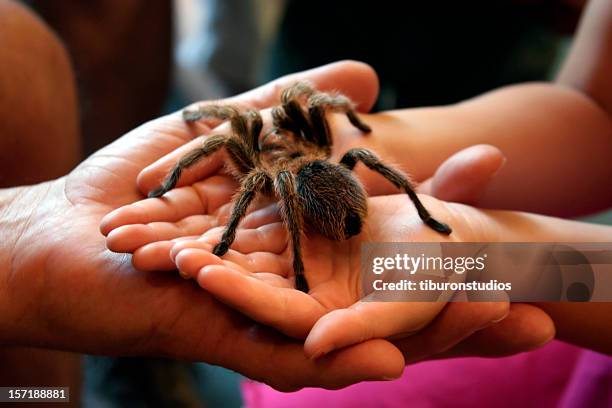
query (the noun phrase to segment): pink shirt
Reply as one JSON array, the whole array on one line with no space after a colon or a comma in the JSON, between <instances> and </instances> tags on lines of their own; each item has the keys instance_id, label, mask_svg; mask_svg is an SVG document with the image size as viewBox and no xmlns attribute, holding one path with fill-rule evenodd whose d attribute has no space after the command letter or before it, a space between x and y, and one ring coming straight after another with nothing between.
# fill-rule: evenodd
<instances>
[{"instance_id":1,"label":"pink shirt","mask_svg":"<svg viewBox=\"0 0 612 408\"><path fill-rule=\"evenodd\" d=\"M262 384L246 380L242 386L245 404L249 408L273 408L282 407L303 408L332 406L336 408L401 407L416 407L420 408L435 407L559 407L563 408L612 407L612 358L556 341L536 351L499 359L467 358L424 362L407 367L401 379L389 382L364 382L341 390L333 391L311 388L292 393L282 393Z\"/></svg>"}]
</instances>

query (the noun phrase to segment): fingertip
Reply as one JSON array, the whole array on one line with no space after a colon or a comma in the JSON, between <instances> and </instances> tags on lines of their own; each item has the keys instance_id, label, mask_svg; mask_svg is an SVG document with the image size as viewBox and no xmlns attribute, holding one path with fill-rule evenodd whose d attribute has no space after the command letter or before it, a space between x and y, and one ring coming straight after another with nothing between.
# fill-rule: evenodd
<instances>
[{"instance_id":1,"label":"fingertip","mask_svg":"<svg viewBox=\"0 0 612 408\"><path fill-rule=\"evenodd\" d=\"M150 242L151 242L150 234L150 230L148 226L141 224L134 224L130 225L123 225L113 229L108 233L106 241L107 248L113 252L124 253L132 253L137 249Z\"/></svg>"},{"instance_id":2,"label":"fingertip","mask_svg":"<svg viewBox=\"0 0 612 408\"><path fill-rule=\"evenodd\" d=\"M405 366L405 362L404 357L400 350L387 340L381 339L372 339L341 350L335 353L328 355L330 359L342 360L347 359L346 364L353 371L353 377L348 385L358 381L385 381L396 380L402 376ZM363 356L359 362L355 362L355 355L359 355ZM321 361L327 360L324 357Z\"/></svg>"},{"instance_id":3,"label":"fingertip","mask_svg":"<svg viewBox=\"0 0 612 408\"><path fill-rule=\"evenodd\" d=\"M344 74L337 81L339 88L344 92L350 93L349 95L357 105L357 110L364 113L369 112L375 103L379 93L379 79L377 74L373 67L367 63L355 60L342 60L328 65L337 69Z\"/></svg>"},{"instance_id":4,"label":"fingertip","mask_svg":"<svg viewBox=\"0 0 612 408\"><path fill-rule=\"evenodd\" d=\"M198 277L200 271L204 269L206 266L214 264L220 264L221 262L220 258L209 252L201 249L193 248L186 248L177 253L174 259L175 264L184 276L188 276L194 278Z\"/></svg>"},{"instance_id":5,"label":"fingertip","mask_svg":"<svg viewBox=\"0 0 612 408\"><path fill-rule=\"evenodd\" d=\"M489 182L504 165L506 161L504 154L495 146L482 144L469 147L456 153L448 159L438 168L431 181L430 191L432 195L442 200L459 202L471 204L477 201L485 190Z\"/></svg>"},{"instance_id":6,"label":"fingertip","mask_svg":"<svg viewBox=\"0 0 612 408\"><path fill-rule=\"evenodd\" d=\"M182 241L174 242L172 247L170 250L170 258L174 261L172 262L176 262L176 258L179 253L187 249L197 249L209 252L212 252L212 245L202 241L196 240L188 240L186 241Z\"/></svg>"},{"instance_id":7,"label":"fingertip","mask_svg":"<svg viewBox=\"0 0 612 408\"><path fill-rule=\"evenodd\" d=\"M510 302L491 302L491 323L498 323L505 319L509 315L510 311Z\"/></svg>"},{"instance_id":8,"label":"fingertip","mask_svg":"<svg viewBox=\"0 0 612 408\"><path fill-rule=\"evenodd\" d=\"M502 326L510 327L512 326L524 332L520 342L517 342L516 349L523 350L532 350L541 347L554 339L556 335L556 328L553 320L545 311L534 305L516 303L512 305L506 323L505 319L500 322L498 330L502 330Z\"/></svg>"},{"instance_id":9,"label":"fingertip","mask_svg":"<svg viewBox=\"0 0 612 408\"><path fill-rule=\"evenodd\" d=\"M146 167L137 175L136 182L137 186L139 190L143 195L148 196L149 192L153 190L159 186L162 182L164 177L167 173L167 170L161 169L157 162Z\"/></svg>"},{"instance_id":10,"label":"fingertip","mask_svg":"<svg viewBox=\"0 0 612 408\"><path fill-rule=\"evenodd\" d=\"M473 146L464 150L464 154L468 154L472 156L473 160L475 166L480 166L481 170L484 174L488 174L492 177L505 165L507 158L499 148L495 146L486 144L482 144Z\"/></svg>"},{"instance_id":11,"label":"fingertip","mask_svg":"<svg viewBox=\"0 0 612 408\"><path fill-rule=\"evenodd\" d=\"M311 360L317 360L328 355L331 351L335 349L334 345L329 343L324 337L322 337L319 330L313 332L314 326L309 333L304 343L304 353L307 358ZM318 322L314 324L316 326Z\"/></svg>"},{"instance_id":12,"label":"fingertip","mask_svg":"<svg viewBox=\"0 0 612 408\"><path fill-rule=\"evenodd\" d=\"M363 334L365 329L357 313L352 309L336 309L324 315L314 324L307 337L304 344L304 351L306 356L313 361L321 358L333 351L346 346L357 343L367 339Z\"/></svg>"},{"instance_id":13,"label":"fingertip","mask_svg":"<svg viewBox=\"0 0 612 408\"><path fill-rule=\"evenodd\" d=\"M104 236L106 236L111 232L113 228L112 225L114 220L114 214L113 214L116 210L113 211L105 215L100 222L99 229L100 233Z\"/></svg>"},{"instance_id":14,"label":"fingertip","mask_svg":"<svg viewBox=\"0 0 612 408\"><path fill-rule=\"evenodd\" d=\"M137 211L132 205L129 204L122 207L120 207L112 211L105 216L103 218L100 223L100 230L104 236L108 236L110 232L120 227L126 226L132 224Z\"/></svg>"},{"instance_id":15,"label":"fingertip","mask_svg":"<svg viewBox=\"0 0 612 408\"><path fill-rule=\"evenodd\" d=\"M387 381L397 380L402 376L406 365L403 353L389 341L381 339L370 340L376 342L381 345L378 348L377 352L372 353L372 357L374 361L385 361L385 364L379 373L375 373L375 377L370 377L373 379Z\"/></svg>"}]
</instances>

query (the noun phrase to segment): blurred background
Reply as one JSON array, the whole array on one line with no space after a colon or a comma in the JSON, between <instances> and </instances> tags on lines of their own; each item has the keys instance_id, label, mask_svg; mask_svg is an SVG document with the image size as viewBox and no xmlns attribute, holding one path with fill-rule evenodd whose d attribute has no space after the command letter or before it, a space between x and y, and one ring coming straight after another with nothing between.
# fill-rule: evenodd
<instances>
[{"instance_id":1,"label":"blurred background","mask_svg":"<svg viewBox=\"0 0 612 408\"><path fill-rule=\"evenodd\" d=\"M70 53L78 83L83 155L89 154L142 123L195 101L221 98L245 91L279 76L347 58L360 60L371 64L380 75L381 91L375 110L454 103L506 84L552 79L569 45L584 2L580 0L504 0L442 1L286 0L103 0L54 2L29 0L28 4L58 33ZM104 407L189 406L241 407L239 387L240 379L235 373L205 364L190 364L161 359L88 357L84 361L83 405ZM596 222L609 222L612 217L600 215L589 219Z\"/></svg>"}]
</instances>

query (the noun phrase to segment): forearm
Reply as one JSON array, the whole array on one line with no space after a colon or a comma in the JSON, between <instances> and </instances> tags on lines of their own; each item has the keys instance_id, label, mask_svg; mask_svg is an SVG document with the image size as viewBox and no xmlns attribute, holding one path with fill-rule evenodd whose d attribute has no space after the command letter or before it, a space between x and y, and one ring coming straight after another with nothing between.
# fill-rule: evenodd
<instances>
[{"instance_id":1,"label":"forearm","mask_svg":"<svg viewBox=\"0 0 612 408\"><path fill-rule=\"evenodd\" d=\"M450 206L458 216L470 220L475 227L477 239L483 242L610 242L612 235L612 227L566 220L532 214L502 211L486 211L460 205L451 204ZM597 303L555 302L535 304L548 313L555 323L558 338L571 343L605 353L612 354L612 327L609 323L609 317L612 312L612 302Z\"/></svg>"},{"instance_id":2,"label":"forearm","mask_svg":"<svg viewBox=\"0 0 612 408\"><path fill-rule=\"evenodd\" d=\"M603 187L612 177L612 162L608 159L612 148L612 125L605 112L590 100L578 92L559 86L547 84L526 84L504 88L454 106L403 110L388 112L375 130L374 140L365 142L378 150L383 156L400 163L418 180L430 177L444 160L452 154L473 144L491 144L501 149L508 159L505 165L488 186L478 204L485 207L520 210L560 216L575 216L606 208L612 203L612 190ZM405 134L398 135L397 128L406 128Z\"/></svg>"},{"instance_id":3,"label":"forearm","mask_svg":"<svg viewBox=\"0 0 612 408\"><path fill-rule=\"evenodd\" d=\"M608 0L591 0L585 10L571 49L557 78L558 83L573 87L591 98L609 114L612 115L612 82L609 77L612 69L612 3Z\"/></svg>"}]
</instances>

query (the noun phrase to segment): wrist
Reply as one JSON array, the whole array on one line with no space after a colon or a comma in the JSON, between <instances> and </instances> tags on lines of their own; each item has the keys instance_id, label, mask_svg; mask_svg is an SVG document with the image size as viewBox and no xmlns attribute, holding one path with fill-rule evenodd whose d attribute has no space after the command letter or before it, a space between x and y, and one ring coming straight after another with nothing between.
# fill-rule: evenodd
<instances>
[{"instance_id":1,"label":"wrist","mask_svg":"<svg viewBox=\"0 0 612 408\"><path fill-rule=\"evenodd\" d=\"M455 223L462 226L474 242L608 242L612 226L594 224L517 211L495 210L485 210L465 205L454 203L446 203L451 216Z\"/></svg>"}]
</instances>

